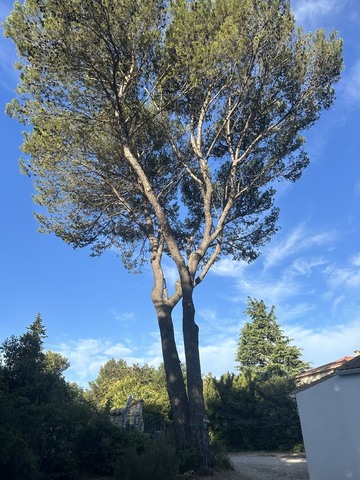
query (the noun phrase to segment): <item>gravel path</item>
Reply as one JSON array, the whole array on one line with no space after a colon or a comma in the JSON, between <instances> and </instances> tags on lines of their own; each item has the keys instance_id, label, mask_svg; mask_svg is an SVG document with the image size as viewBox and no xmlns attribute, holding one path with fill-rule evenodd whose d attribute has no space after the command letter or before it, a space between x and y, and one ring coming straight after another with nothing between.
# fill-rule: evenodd
<instances>
[{"instance_id":1,"label":"gravel path","mask_svg":"<svg viewBox=\"0 0 360 480\"><path fill-rule=\"evenodd\" d=\"M235 469L236 474L240 474L237 478L241 480L309 480L306 459L302 456L294 454L277 454L271 455L245 454L231 454L231 460Z\"/></svg>"}]
</instances>

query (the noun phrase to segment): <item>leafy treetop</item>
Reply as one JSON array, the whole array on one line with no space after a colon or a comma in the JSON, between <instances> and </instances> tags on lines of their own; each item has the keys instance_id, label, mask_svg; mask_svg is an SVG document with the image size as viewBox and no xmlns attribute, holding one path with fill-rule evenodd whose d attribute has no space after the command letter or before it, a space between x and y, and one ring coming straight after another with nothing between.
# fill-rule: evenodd
<instances>
[{"instance_id":1,"label":"leafy treetop","mask_svg":"<svg viewBox=\"0 0 360 480\"><path fill-rule=\"evenodd\" d=\"M169 400L166 388L165 374L163 365L157 368L151 367L147 365L140 366L136 364L129 365L123 360L111 359L101 367L97 378L90 383L90 388L85 394L87 398L101 408L107 407L112 408L117 408L125 406L128 397L132 396L134 400L144 400L144 408L146 412L159 414L166 418L169 412Z\"/></svg>"},{"instance_id":2,"label":"leafy treetop","mask_svg":"<svg viewBox=\"0 0 360 480\"><path fill-rule=\"evenodd\" d=\"M239 259L254 260L260 248L276 230L277 210L273 205L276 179L297 180L308 163L302 133L317 120L322 109L330 107L334 96L333 83L338 80L342 64L342 41L333 33L327 38L323 29L309 35L296 27L288 0L200 0L196 1L134 0L27 0L22 4L16 1L13 11L5 23L5 33L16 43L21 60L18 66L21 72L17 99L8 106L8 113L33 128L26 133L23 150L30 158L23 162L23 171L35 177L38 203L48 210L37 215L43 231L53 232L74 246L92 245L94 255L110 247L118 248L126 265L131 269L147 259L148 245L159 255L165 248L180 266L180 254L186 259L194 284L202 280L221 252Z\"/></svg>"}]
</instances>

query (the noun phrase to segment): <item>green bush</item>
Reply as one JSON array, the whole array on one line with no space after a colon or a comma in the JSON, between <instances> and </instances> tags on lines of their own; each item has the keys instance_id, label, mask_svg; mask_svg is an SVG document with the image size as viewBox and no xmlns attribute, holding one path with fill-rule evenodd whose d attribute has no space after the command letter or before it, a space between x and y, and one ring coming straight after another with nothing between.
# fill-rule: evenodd
<instances>
[{"instance_id":1,"label":"green bush","mask_svg":"<svg viewBox=\"0 0 360 480\"><path fill-rule=\"evenodd\" d=\"M305 451L304 444L301 442L293 446L292 451L294 453L304 453Z\"/></svg>"},{"instance_id":2,"label":"green bush","mask_svg":"<svg viewBox=\"0 0 360 480\"><path fill-rule=\"evenodd\" d=\"M141 452L136 451L136 449L130 449L119 457L115 471L115 476L116 480L172 480L178 475L178 463L174 446L164 438L153 440L149 439L144 446L144 450Z\"/></svg>"},{"instance_id":3,"label":"green bush","mask_svg":"<svg viewBox=\"0 0 360 480\"><path fill-rule=\"evenodd\" d=\"M9 427L7 431L0 429L0 478L5 479L39 480L40 476L40 473L37 466L37 458L19 434Z\"/></svg>"},{"instance_id":4,"label":"green bush","mask_svg":"<svg viewBox=\"0 0 360 480\"><path fill-rule=\"evenodd\" d=\"M176 451L179 467L179 474L183 474L190 471L197 470L200 460L200 455L198 450L194 447L189 447L180 449Z\"/></svg>"},{"instance_id":5,"label":"green bush","mask_svg":"<svg viewBox=\"0 0 360 480\"><path fill-rule=\"evenodd\" d=\"M225 470L233 470L233 465L229 457L227 449L223 442L216 440L210 440L210 465L214 468Z\"/></svg>"},{"instance_id":6,"label":"green bush","mask_svg":"<svg viewBox=\"0 0 360 480\"><path fill-rule=\"evenodd\" d=\"M80 471L95 474L106 475L113 475L118 458L126 452L140 452L144 450L144 445L148 438L140 432L130 432L121 429L113 425L105 414L97 413L89 421L87 425L83 425L77 437L77 446L75 451L75 455Z\"/></svg>"},{"instance_id":7,"label":"green bush","mask_svg":"<svg viewBox=\"0 0 360 480\"><path fill-rule=\"evenodd\" d=\"M283 376L273 375L268 378L263 375L252 376L245 373L237 376L233 374L223 375L219 380L209 377L205 380L204 385L207 413L210 421L211 433L215 439L223 441L230 450L269 450L290 451L297 445L302 442L302 437L300 423L295 401L290 395L295 387L293 379Z\"/></svg>"},{"instance_id":8,"label":"green bush","mask_svg":"<svg viewBox=\"0 0 360 480\"><path fill-rule=\"evenodd\" d=\"M106 475L113 475L117 459L126 451L142 452L147 438L144 434L122 431L111 423L108 412L100 412L83 397L82 391L67 383L61 374L68 361L57 354L45 355L41 346L46 333L39 316L29 328L28 332L19 337L13 336L0 345L0 478L22 480L73 480L83 473Z\"/></svg>"}]
</instances>

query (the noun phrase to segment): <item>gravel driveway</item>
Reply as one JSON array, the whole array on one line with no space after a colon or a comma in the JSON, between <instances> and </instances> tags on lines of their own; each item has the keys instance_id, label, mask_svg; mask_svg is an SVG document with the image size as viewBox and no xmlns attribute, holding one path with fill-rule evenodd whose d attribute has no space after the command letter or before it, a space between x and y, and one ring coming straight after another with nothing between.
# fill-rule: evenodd
<instances>
[{"instance_id":1,"label":"gravel driveway","mask_svg":"<svg viewBox=\"0 0 360 480\"><path fill-rule=\"evenodd\" d=\"M309 480L306 458L303 456L295 454L278 454L270 455L248 454L232 454L231 459L236 473L234 477L240 480Z\"/></svg>"}]
</instances>

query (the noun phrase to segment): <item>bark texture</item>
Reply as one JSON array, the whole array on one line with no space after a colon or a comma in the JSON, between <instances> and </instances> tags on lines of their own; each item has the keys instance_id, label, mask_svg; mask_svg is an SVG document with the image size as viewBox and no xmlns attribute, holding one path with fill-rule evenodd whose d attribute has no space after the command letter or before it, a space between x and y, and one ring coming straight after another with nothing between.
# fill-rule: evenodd
<instances>
[{"instance_id":1,"label":"bark texture","mask_svg":"<svg viewBox=\"0 0 360 480\"><path fill-rule=\"evenodd\" d=\"M189 405L180 361L175 341L174 331L170 308L163 305L161 306L156 307L161 338L162 349L166 378L168 392L171 406L171 411L173 423L174 433L176 443L180 448L188 445L191 434L189 426Z\"/></svg>"}]
</instances>

